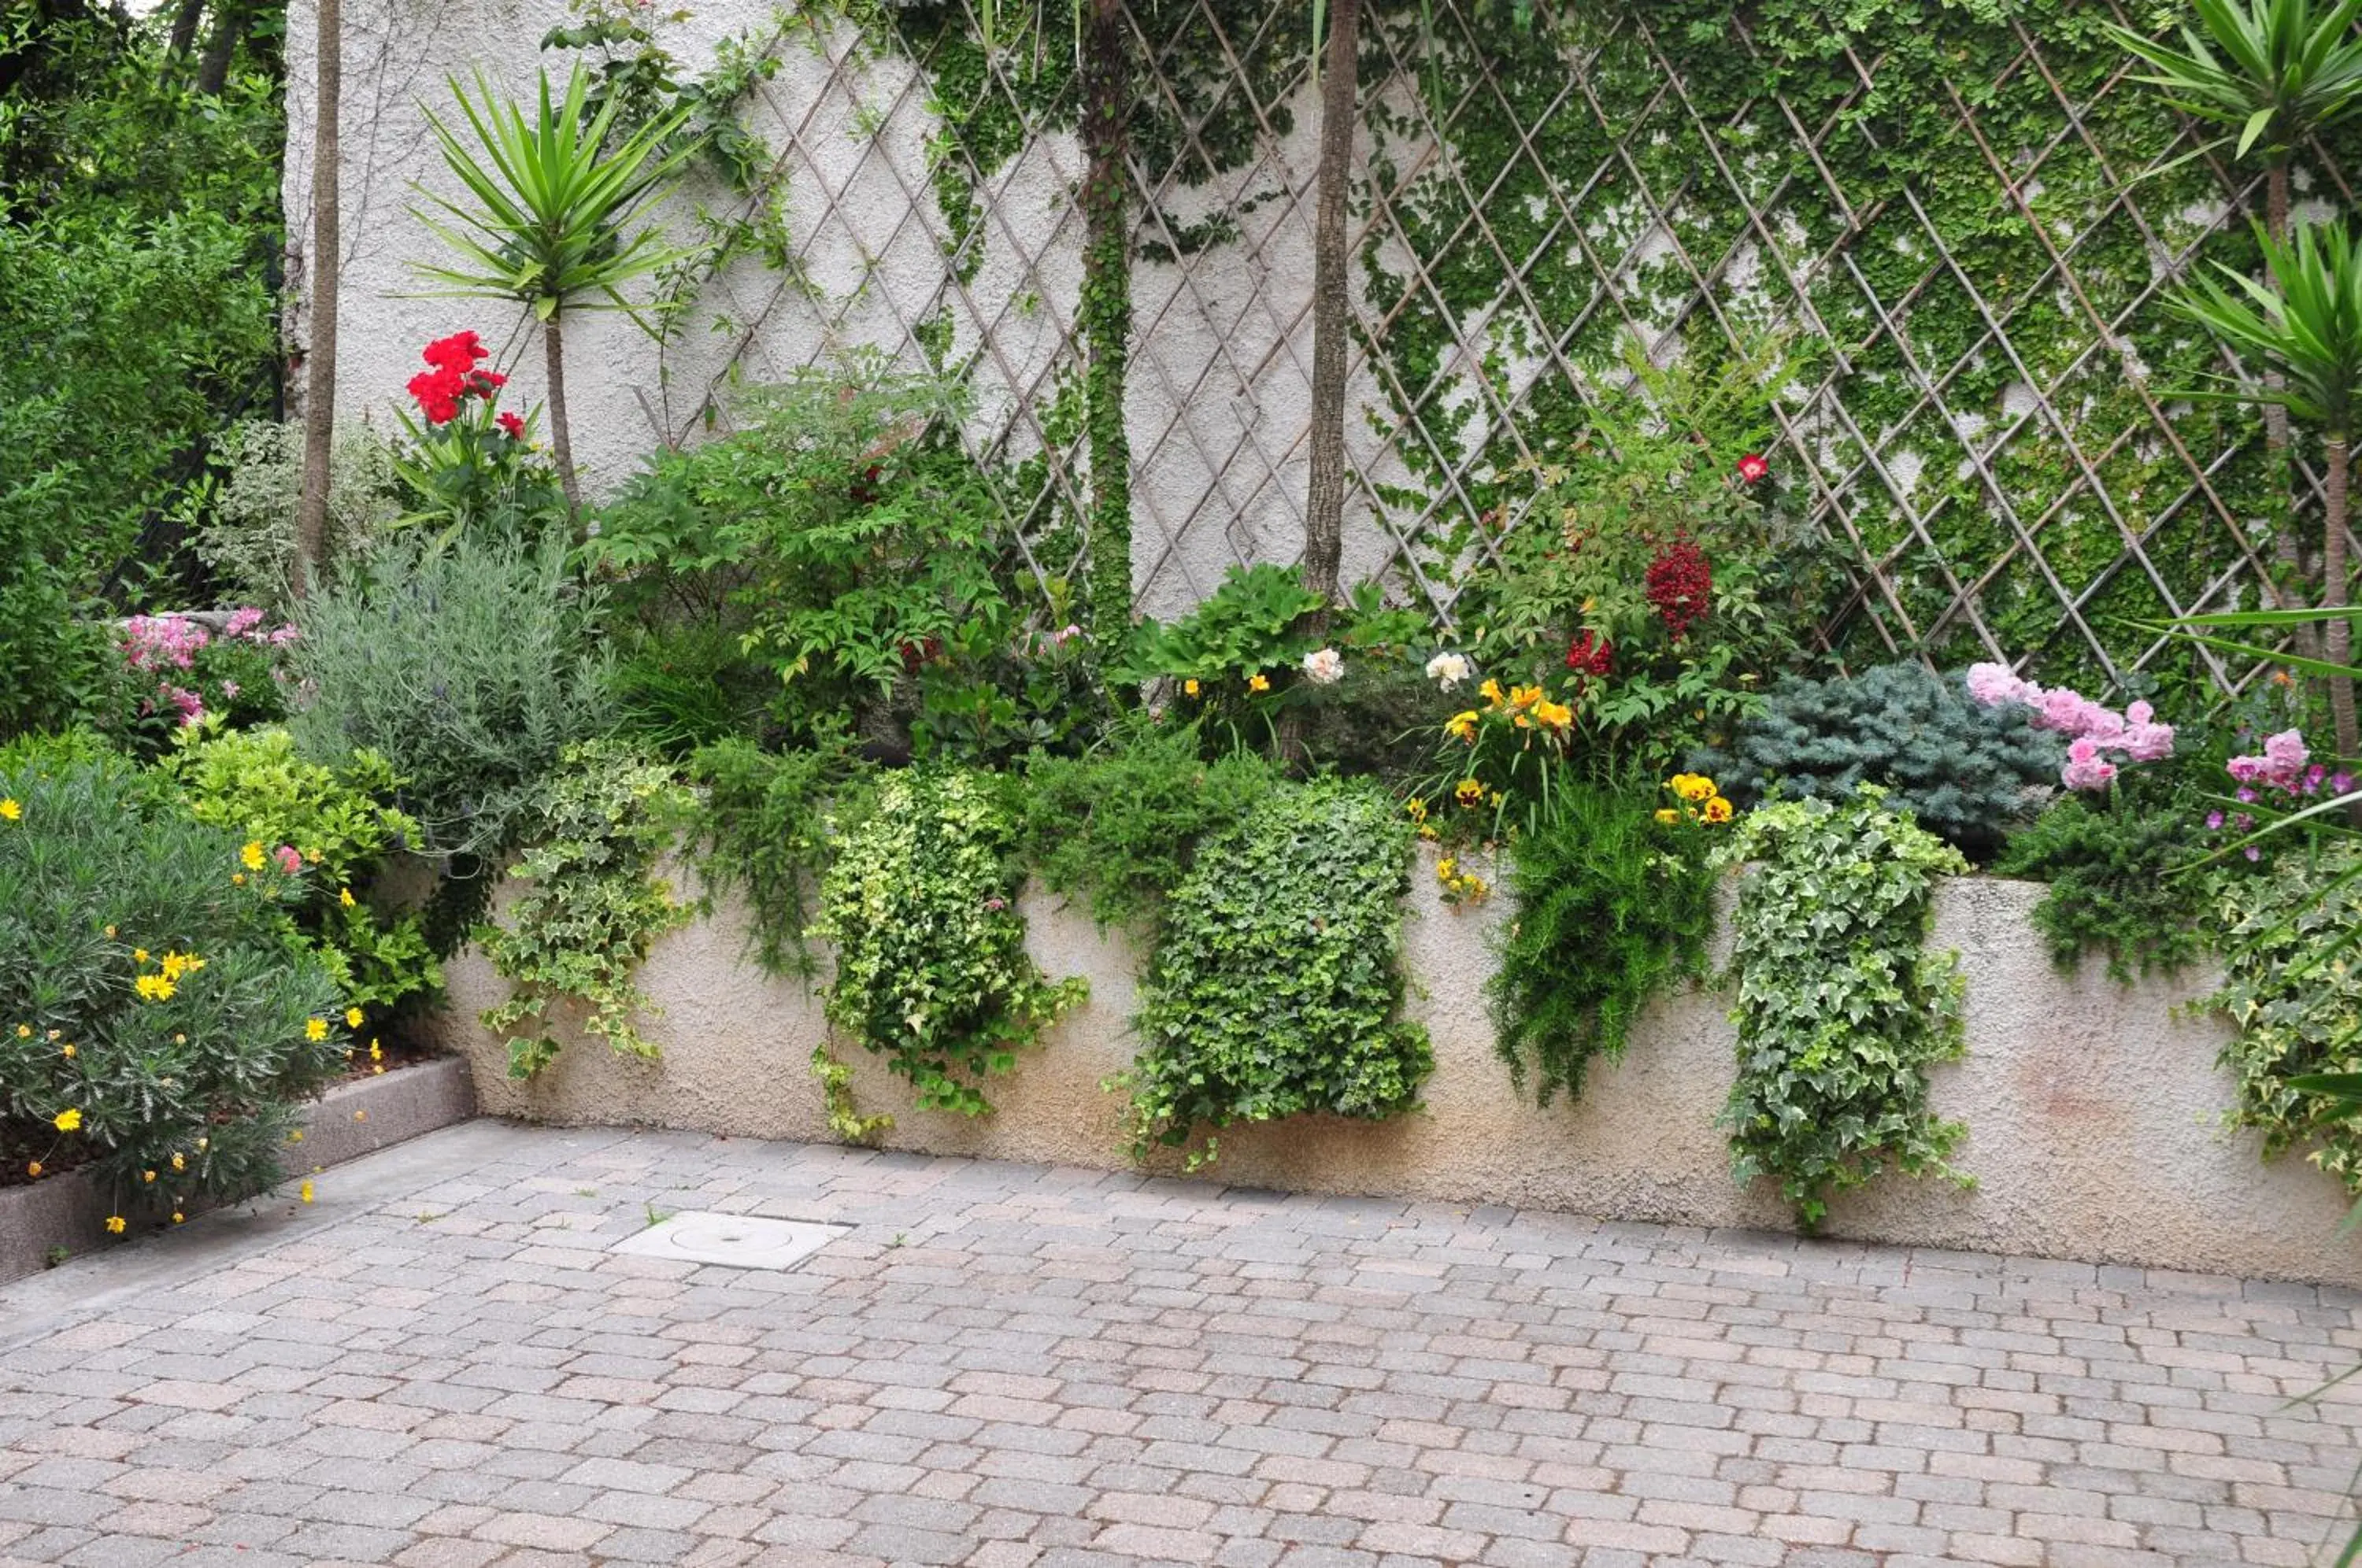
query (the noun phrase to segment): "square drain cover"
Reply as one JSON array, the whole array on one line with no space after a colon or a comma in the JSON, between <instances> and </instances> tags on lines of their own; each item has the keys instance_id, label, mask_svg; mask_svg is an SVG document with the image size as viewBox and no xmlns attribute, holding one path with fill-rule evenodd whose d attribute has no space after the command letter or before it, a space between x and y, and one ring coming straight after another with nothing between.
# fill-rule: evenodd
<instances>
[{"instance_id":1,"label":"square drain cover","mask_svg":"<svg viewBox=\"0 0 2362 1568\"><path fill-rule=\"evenodd\" d=\"M616 1243L610 1251L709 1264L767 1270L788 1270L851 1227L845 1225L789 1220L712 1212L679 1212Z\"/></svg>"}]
</instances>

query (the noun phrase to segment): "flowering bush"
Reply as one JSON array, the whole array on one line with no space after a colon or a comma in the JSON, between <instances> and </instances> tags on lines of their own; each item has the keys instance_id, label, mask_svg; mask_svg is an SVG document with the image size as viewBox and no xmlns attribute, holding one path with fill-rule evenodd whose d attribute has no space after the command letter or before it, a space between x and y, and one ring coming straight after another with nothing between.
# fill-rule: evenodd
<instances>
[{"instance_id":1,"label":"flowering bush","mask_svg":"<svg viewBox=\"0 0 2362 1568\"><path fill-rule=\"evenodd\" d=\"M268 624L264 611L249 606L230 612L216 628L191 615L133 616L120 624L118 645L127 695L120 727L124 738L139 750L160 750L178 731L193 728L214 717L234 726L271 722L286 712L279 657L299 635L293 624Z\"/></svg>"},{"instance_id":2,"label":"flowering bush","mask_svg":"<svg viewBox=\"0 0 2362 1568\"><path fill-rule=\"evenodd\" d=\"M464 524L491 519L513 526L564 510L556 472L541 457L531 440L537 414L520 414L496 408L505 374L480 367L490 354L471 329L429 343L421 354L429 368L412 378L406 389L418 408L415 419L406 409L397 414L408 441L395 455L394 469L408 491L414 521L429 520Z\"/></svg>"},{"instance_id":3,"label":"flowering bush","mask_svg":"<svg viewBox=\"0 0 2362 1568\"><path fill-rule=\"evenodd\" d=\"M2224 766L2234 784L2234 798L2238 803L2281 814L2302 809L2307 802L2324 795L2333 800L2353 790L2355 775L2313 760L2299 729L2292 728L2267 736L2258 754L2231 756ZM2204 823L2209 832L2251 834L2258 826L2255 812L2217 810L2209 812ZM2261 845L2251 843L2242 845L2243 856L2250 862L2261 861L2265 854Z\"/></svg>"},{"instance_id":4,"label":"flowering bush","mask_svg":"<svg viewBox=\"0 0 2362 1568\"><path fill-rule=\"evenodd\" d=\"M0 951L11 955L0 968L0 1155L10 1162L0 1181L32 1179L83 1163L92 1165L118 1220L145 1211L175 1212L195 1196L238 1197L273 1182L296 1102L333 1078L343 1063L343 1000L318 958L283 941L285 913L301 883L267 859L258 871L242 865L237 836L187 817L161 779L90 745L52 743L0 752Z\"/></svg>"},{"instance_id":5,"label":"flowering bush","mask_svg":"<svg viewBox=\"0 0 2362 1568\"><path fill-rule=\"evenodd\" d=\"M1455 712L1443 723L1429 771L1415 787L1405 806L1421 837L1456 843L1501 838L1514 825L1530 825L1549 813L1575 728L1575 712L1569 703L1551 700L1540 685L1505 688L1489 677L1478 688L1479 705Z\"/></svg>"},{"instance_id":6,"label":"flowering bush","mask_svg":"<svg viewBox=\"0 0 2362 1568\"><path fill-rule=\"evenodd\" d=\"M2065 735L2070 743L2060 779L2069 790L2103 790L2115 779L2121 766L2159 761L2173 756L2175 734L2173 726L2156 722L2152 705L2136 700L2122 714L2064 687L2047 690L2014 675L2004 664L1981 663L1969 668L1964 684L1971 698L1987 708L2021 707L2031 711L2030 726Z\"/></svg>"}]
</instances>

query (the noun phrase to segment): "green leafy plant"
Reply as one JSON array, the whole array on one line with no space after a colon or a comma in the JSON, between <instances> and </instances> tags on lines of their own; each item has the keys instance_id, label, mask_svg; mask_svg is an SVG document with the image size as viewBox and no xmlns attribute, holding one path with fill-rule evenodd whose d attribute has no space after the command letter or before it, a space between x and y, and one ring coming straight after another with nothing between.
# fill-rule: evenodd
<instances>
[{"instance_id":1,"label":"green leafy plant","mask_svg":"<svg viewBox=\"0 0 2362 1568\"><path fill-rule=\"evenodd\" d=\"M1743 1184L1769 1174L1808 1231L1822 1223L1829 1194L1869 1182L1891 1161L1907 1176L1937 1175L1968 1187L1973 1181L1948 1162L1965 1127L1936 1117L1929 1106L1926 1068L1964 1050L1958 956L1925 952L1934 878L1969 869L1959 853L1887 806L1885 791L1865 785L1849 801L1782 801L1747 815L1716 859L1724 866L1750 866L1740 885L1732 968L1738 979L1738 1072L1720 1123L1731 1129L1734 1176Z\"/></svg>"},{"instance_id":2,"label":"green leafy plant","mask_svg":"<svg viewBox=\"0 0 2362 1568\"><path fill-rule=\"evenodd\" d=\"M2206 856L2201 801L2188 791L2146 788L2120 778L2108 799L2095 805L2078 793L2066 796L2011 840L1992 868L1996 874L2046 881L2050 889L2032 914L2059 967L2071 968L2087 950L2099 950L2114 980L2129 985L2136 974L2178 971L2208 950L2206 912L2214 900L2216 876L2199 865Z\"/></svg>"},{"instance_id":3,"label":"green leafy plant","mask_svg":"<svg viewBox=\"0 0 2362 1568\"><path fill-rule=\"evenodd\" d=\"M1401 909L1412 845L1410 824L1383 793L1363 782L1326 781L1265 792L1238 823L1201 846L1193 869L1167 900L1136 1024L1142 1044L1132 1066L1109 1085L1128 1091L1134 1157L1236 1124L1316 1111L1379 1121L1411 1110L1434 1058L1424 1028L1399 1017L1405 988L1399 961ZM1187 1155L1191 1169L1213 1162L1220 1151L1216 1135Z\"/></svg>"},{"instance_id":4,"label":"green leafy plant","mask_svg":"<svg viewBox=\"0 0 2362 1568\"><path fill-rule=\"evenodd\" d=\"M418 825L391 803L401 783L389 763L373 752L356 753L335 768L304 761L284 728L186 732L182 746L160 764L193 817L237 836L248 855L276 857L292 852L301 865L299 889L284 897L292 930L319 955L346 1005L382 1018L403 1004L439 992L443 979L415 913L382 916L366 897L388 854L416 843Z\"/></svg>"},{"instance_id":5,"label":"green leafy plant","mask_svg":"<svg viewBox=\"0 0 2362 1568\"><path fill-rule=\"evenodd\" d=\"M1508 886L1518 907L1498 938L1498 964L1486 987L1498 1050L1518 1086L1547 1107L1559 1090L1579 1099L1588 1064L1597 1056L1620 1060L1632 1021L1651 996L1673 981L1703 976L1714 915L1714 876L1707 855L1720 828L1674 806L1664 822L1654 803L1628 790L1577 783L1561 793L1555 813L1544 823L1508 840Z\"/></svg>"},{"instance_id":6,"label":"green leafy plant","mask_svg":"<svg viewBox=\"0 0 2362 1568\"><path fill-rule=\"evenodd\" d=\"M490 856L517 846L542 784L568 746L607 732L614 716L605 658L592 646L600 599L573 580L563 536L553 530L535 541L465 534L445 544L420 536L391 541L347 580L304 601L289 665L309 697L288 722L299 754L320 766L338 766L357 751L375 752L403 778L398 804L419 823L422 848L442 858Z\"/></svg>"},{"instance_id":7,"label":"green leafy plant","mask_svg":"<svg viewBox=\"0 0 2362 1568\"><path fill-rule=\"evenodd\" d=\"M816 887L827 862L826 811L830 799L852 776L855 763L844 743L785 753L769 753L743 738L703 746L690 756L687 771L703 795L684 837L698 848L697 867L711 897L743 896L751 915L748 954L766 973L810 977L814 966L804 941L810 889Z\"/></svg>"},{"instance_id":8,"label":"green leafy plant","mask_svg":"<svg viewBox=\"0 0 2362 1568\"><path fill-rule=\"evenodd\" d=\"M295 515L301 487L303 429L300 423L247 419L232 425L214 445L210 458L221 480L195 526L191 546L215 580L236 600L280 611L290 604L295 551ZM348 426L338 430L331 460L330 508L325 546L328 581L340 563L360 556L401 515L400 485L390 447L371 433Z\"/></svg>"},{"instance_id":9,"label":"green leafy plant","mask_svg":"<svg viewBox=\"0 0 2362 1568\"><path fill-rule=\"evenodd\" d=\"M1017 822L995 778L972 772L927 770L887 775L861 816L845 828L822 886L820 915L809 932L835 944L835 973L824 1001L828 1018L911 1081L920 1107L975 1116L991 1111L979 1083L1014 1069L1017 1052L1088 990L1081 978L1050 982L1026 954L1012 856L1017 841Z\"/></svg>"},{"instance_id":10,"label":"green leafy plant","mask_svg":"<svg viewBox=\"0 0 2362 1568\"><path fill-rule=\"evenodd\" d=\"M1740 723L1727 750L1710 748L1692 754L1691 769L1712 776L1741 807L1781 798L1848 801L1863 782L1882 787L1893 810L1907 810L1925 827L1975 858L1991 856L2012 828L2030 815L2057 786L2064 749L2058 737L2030 728L2028 710L2014 705L1990 709L1970 700L1959 678L1939 677L1916 665L1897 663L1819 681L1785 678L1767 695L1760 712Z\"/></svg>"},{"instance_id":11,"label":"green leafy plant","mask_svg":"<svg viewBox=\"0 0 2362 1568\"><path fill-rule=\"evenodd\" d=\"M2216 279L2202 277L2169 299L2175 309L2269 372L2262 381L2245 381L2235 392L2205 391L2185 394L2203 400L2252 402L2278 407L2321 431L2324 466L2322 617L2327 624L2318 672L2326 684L2339 756L2362 758L2362 730L2356 710L2351 619L2337 613L2347 606L2349 565L2346 546L2352 436L2362 387L2362 249L2343 224L2301 226L2286 245L2259 231L2257 237L2274 283L2268 288L2218 264L2217 271L2240 291L2235 294ZM2356 45L2347 70L2362 74L2362 45ZM2350 0L2340 11L2362 14Z\"/></svg>"},{"instance_id":12,"label":"green leafy plant","mask_svg":"<svg viewBox=\"0 0 2362 1568\"><path fill-rule=\"evenodd\" d=\"M0 1149L11 1156L11 1181L82 1163L93 1165L119 1221L143 1206L172 1209L199 1195L238 1198L274 1182L297 1104L337 1075L345 1050L335 984L317 957L283 941L283 900L296 896L301 882L272 867L247 875L235 835L188 817L161 779L83 740L0 751L0 950L11 957L0 969Z\"/></svg>"},{"instance_id":13,"label":"green leafy plant","mask_svg":"<svg viewBox=\"0 0 2362 1568\"><path fill-rule=\"evenodd\" d=\"M1251 753L1232 753L1209 762L1192 725L1137 719L1115 731L1102 749L1079 758L1036 755L1027 766L1024 834L1028 860L1053 891L1087 896L1092 914L1102 925L1130 925L1153 920L1168 896L1185 881L1202 842L1236 825L1281 781L1272 766Z\"/></svg>"},{"instance_id":14,"label":"green leafy plant","mask_svg":"<svg viewBox=\"0 0 2362 1568\"><path fill-rule=\"evenodd\" d=\"M465 138L430 109L423 110L447 169L473 200L469 206L421 191L450 221L415 215L464 259L461 266L419 266L447 295L509 298L524 304L542 325L554 455L569 505L579 510L580 495L571 455L564 371L563 325L566 309L615 309L635 314L620 291L624 285L678 261L683 253L665 245L653 226L626 233L694 149L685 145L665 149L691 110L682 104L610 140L623 100L611 95L593 113L589 106L591 75L578 61L560 99L542 72L535 116L499 97L480 72L474 96L454 78L448 83L470 138Z\"/></svg>"},{"instance_id":15,"label":"green leafy plant","mask_svg":"<svg viewBox=\"0 0 2362 1568\"><path fill-rule=\"evenodd\" d=\"M2312 1075L2362 1073L2362 967L2350 961L2355 934L2362 926L2362 846L2345 839L2309 855L2281 854L2267 874L2224 884L2214 912L2223 928L2225 968L2223 987L2209 999L2237 1029L2219 1062L2237 1081L2237 1104L2225 1116L2230 1125L2260 1130L2267 1158L2310 1145L2308 1159L2362 1198L2362 1116L2351 1101L2297 1082Z\"/></svg>"},{"instance_id":16,"label":"green leafy plant","mask_svg":"<svg viewBox=\"0 0 2362 1568\"><path fill-rule=\"evenodd\" d=\"M509 999L482 1014L485 1026L506 1036L511 1077L528 1077L548 1066L560 1049L551 1011L561 1001L579 1007L581 1030L625 1055L652 1060L658 1049L639 1032L635 1018L651 1005L633 978L655 938L688 921L690 911L655 872L659 858L671 849L693 804L690 792L666 766L642 758L614 742L591 742L570 747L527 818L530 846L507 874L525 887L494 922L480 926L474 934L495 970L513 984Z\"/></svg>"}]
</instances>

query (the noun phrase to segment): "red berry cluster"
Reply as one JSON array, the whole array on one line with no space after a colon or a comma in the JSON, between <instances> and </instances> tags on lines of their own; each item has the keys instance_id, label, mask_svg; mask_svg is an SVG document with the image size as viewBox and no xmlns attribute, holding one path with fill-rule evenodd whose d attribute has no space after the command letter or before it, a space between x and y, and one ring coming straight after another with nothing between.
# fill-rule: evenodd
<instances>
[{"instance_id":1,"label":"red berry cluster","mask_svg":"<svg viewBox=\"0 0 2362 1568\"><path fill-rule=\"evenodd\" d=\"M457 416L462 399L480 395L488 399L506 382L504 374L476 369L477 362L490 356L472 329L427 344L421 356L432 369L413 378L406 385L430 425L446 424ZM521 435L521 426L511 434Z\"/></svg>"},{"instance_id":2,"label":"red berry cluster","mask_svg":"<svg viewBox=\"0 0 2362 1568\"><path fill-rule=\"evenodd\" d=\"M1612 674L1613 648L1609 641L1593 630L1586 629L1572 641L1566 656L1566 668L1577 675L1576 690L1581 690L1589 678L1596 677L1604 679Z\"/></svg>"},{"instance_id":3,"label":"red berry cluster","mask_svg":"<svg viewBox=\"0 0 2362 1568\"><path fill-rule=\"evenodd\" d=\"M1710 562L1702 549L1692 540L1680 536L1658 553L1646 570L1646 596L1674 641L1679 642L1694 624L1709 614L1712 583Z\"/></svg>"}]
</instances>

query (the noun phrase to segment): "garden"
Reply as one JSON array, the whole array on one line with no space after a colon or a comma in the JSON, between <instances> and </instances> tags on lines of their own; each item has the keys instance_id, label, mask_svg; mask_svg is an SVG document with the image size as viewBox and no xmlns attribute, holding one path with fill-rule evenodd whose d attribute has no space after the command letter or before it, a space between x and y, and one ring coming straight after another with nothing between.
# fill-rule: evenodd
<instances>
[{"instance_id":1,"label":"garden","mask_svg":"<svg viewBox=\"0 0 2362 1568\"><path fill-rule=\"evenodd\" d=\"M2356 5L2202 0L2169 28L2047 20L2040 39L1950 8L1931 43L1899 5L1848 26L1741 6L1777 81L1734 81L1711 6L1683 0L1644 22L1508 6L1327 6L1323 30L1269 28L1224 73L1187 47L1237 6L945 7L783 11L717 36L627 0L550 5L546 38L381 88L405 32L341 32L334 2L220 23L221 76L175 17L12 4L0 50L22 94L0 126L0 311L15 328L0 479L0 1187L87 1180L118 1236L270 1189L313 1199L299 1111L323 1089L456 1047L504 1108L602 1062L565 1117L632 1123L701 1014L656 977L687 944L768 999L731 1025L753 1038L702 1104L801 1085L836 1140L866 1145L1020 1116L1029 1084L1065 1083L1108 1160L1222 1178L1242 1139L1414 1124L1466 1074L1539 1119L1519 1156L1546 1167L1604 1079L1664 1048L1668 1008L1728 1031L1686 1132L1808 1232L1856 1187L1964 1187L1993 1174L1936 1086L1980 1045L1975 962L1937 938L1945 889L2005 878L2065 994L2218 1087L2207 1136L2362 1198L2362 884L2348 450L2362 382L2362 260L2337 171L2362 118ZM1304 298L1278 337L1307 351L1220 462L1174 434L1229 392L1170 373L1170 308L1220 267ZM920 238L844 261L846 207L898 156ZM889 68L913 85L824 146L780 108ZM1915 159L1977 159L1978 143L2050 165L1976 207ZM1626 135L1668 72L1691 85L1696 136ZM1617 173L1544 200L1553 137ZM1446 1054L1432 1032L1444 992L1489 1048ZM1576 59L1606 122L1552 121ZM1066 1035L1087 1013L1122 1055L1086 1070ZM1724 144L1728 188L1672 191ZM1288 226L1258 181L1292 158ZM1901 88L1931 48L1950 96ZM1104 938L1117 980L1060 957ZM1874 90L1843 63L1899 50ZM925 307L873 328L920 274ZM127 172L159 125L174 158ZM1812 187L1824 151L1856 185Z\"/></svg>"}]
</instances>

